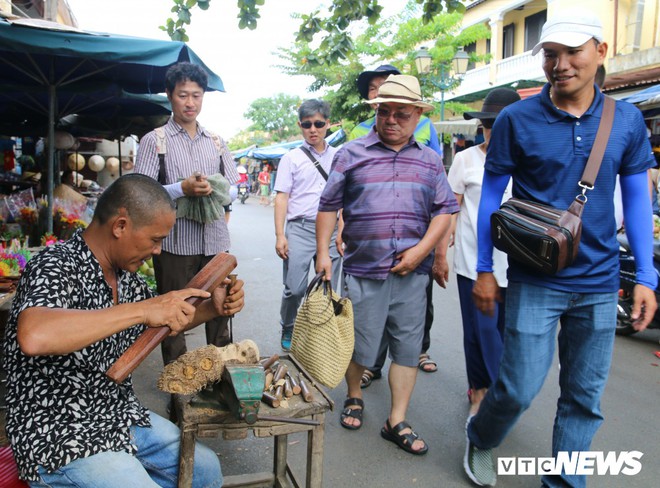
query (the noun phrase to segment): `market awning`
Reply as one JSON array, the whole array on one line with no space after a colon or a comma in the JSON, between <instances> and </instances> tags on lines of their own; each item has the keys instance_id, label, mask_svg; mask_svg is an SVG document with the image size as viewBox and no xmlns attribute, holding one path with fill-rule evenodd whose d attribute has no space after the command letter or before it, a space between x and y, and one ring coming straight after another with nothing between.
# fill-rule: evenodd
<instances>
[{"instance_id":1,"label":"market awning","mask_svg":"<svg viewBox=\"0 0 660 488\"><path fill-rule=\"evenodd\" d=\"M455 120L451 120L435 122L433 123L438 133L458 134L469 135L476 135L480 122L478 119L465 120L457 119Z\"/></svg>"},{"instance_id":2,"label":"market awning","mask_svg":"<svg viewBox=\"0 0 660 488\"><path fill-rule=\"evenodd\" d=\"M273 145L260 148L256 147L248 151L245 156L255 159L266 160L272 160L281 159L281 157L289 151L302 145L303 139L299 140L283 143ZM343 143L346 139L346 135L343 129L341 127L339 130L326 137L326 142L333 147L337 147Z\"/></svg>"},{"instance_id":3,"label":"market awning","mask_svg":"<svg viewBox=\"0 0 660 488\"><path fill-rule=\"evenodd\" d=\"M209 90L225 91L220 77L207 68L198 56L182 42L157 40L103 33L88 32L37 19L21 19L14 22L0 17L0 84L20 86L26 89L34 89L47 97L48 129L48 140L53 142L56 121L73 112L59 106L58 94L64 90L75 92L81 82L103 85L113 85L133 93L156 94L165 92L165 73L170 66L180 61L188 61L202 66L209 75ZM49 143L47 182L49 214L52 215L52 192L54 184L54 147ZM52 230L52 221L49 221L48 230ZM6 115L0 112L0 120Z\"/></svg>"},{"instance_id":4,"label":"market awning","mask_svg":"<svg viewBox=\"0 0 660 488\"><path fill-rule=\"evenodd\" d=\"M643 109L652 105L660 104L660 84L658 84L627 97L622 98L621 100L634 104Z\"/></svg>"}]
</instances>

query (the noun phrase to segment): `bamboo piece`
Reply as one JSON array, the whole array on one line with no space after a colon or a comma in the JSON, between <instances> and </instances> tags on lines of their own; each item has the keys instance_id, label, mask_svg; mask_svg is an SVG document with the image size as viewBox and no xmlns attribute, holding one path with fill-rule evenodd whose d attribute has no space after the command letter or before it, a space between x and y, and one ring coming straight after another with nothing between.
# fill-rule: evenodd
<instances>
[{"instance_id":1,"label":"bamboo piece","mask_svg":"<svg viewBox=\"0 0 660 488\"><path fill-rule=\"evenodd\" d=\"M166 326L156 328L151 327L144 331L138 338L106 372L107 376L118 384L123 382L135 369L172 331ZM211 292L221 285L237 264L236 259L233 255L226 253L219 253L191 279L184 288L196 288ZM186 301L196 307L205 300L199 297L190 297Z\"/></svg>"},{"instance_id":2,"label":"bamboo piece","mask_svg":"<svg viewBox=\"0 0 660 488\"><path fill-rule=\"evenodd\" d=\"M278 408L280 405L280 401L277 397L273 395L268 392L264 391L262 395L262 401L270 406L270 407L274 408Z\"/></svg>"},{"instance_id":3,"label":"bamboo piece","mask_svg":"<svg viewBox=\"0 0 660 488\"><path fill-rule=\"evenodd\" d=\"M313 401L313 396L310 390L305 381L302 377L303 376L299 375L299 384L301 388L302 396L305 402L309 402L308 403Z\"/></svg>"},{"instance_id":4,"label":"bamboo piece","mask_svg":"<svg viewBox=\"0 0 660 488\"><path fill-rule=\"evenodd\" d=\"M288 370L288 368L285 364L281 363L280 363L274 375L273 379L274 383L279 383L280 380L284 379Z\"/></svg>"},{"instance_id":5,"label":"bamboo piece","mask_svg":"<svg viewBox=\"0 0 660 488\"><path fill-rule=\"evenodd\" d=\"M293 375L289 372L287 372L287 377L290 382L292 389L293 395L297 395L301 393L301 388L298 382Z\"/></svg>"},{"instance_id":6,"label":"bamboo piece","mask_svg":"<svg viewBox=\"0 0 660 488\"><path fill-rule=\"evenodd\" d=\"M266 359L262 361L262 364L265 370L274 366L274 363L279 360L279 355L274 353L271 357Z\"/></svg>"},{"instance_id":7,"label":"bamboo piece","mask_svg":"<svg viewBox=\"0 0 660 488\"><path fill-rule=\"evenodd\" d=\"M272 371L268 370L265 374L265 380L264 389L267 390L270 388L273 382L273 376L274 376Z\"/></svg>"},{"instance_id":8,"label":"bamboo piece","mask_svg":"<svg viewBox=\"0 0 660 488\"><path fill-rule=\"evenodd\" d=\"M293 396L293 392L292 388L291 383L288 377L286 377L284 381L284 394L286 398L290 398Z\"/></svg>"}]
</instances>

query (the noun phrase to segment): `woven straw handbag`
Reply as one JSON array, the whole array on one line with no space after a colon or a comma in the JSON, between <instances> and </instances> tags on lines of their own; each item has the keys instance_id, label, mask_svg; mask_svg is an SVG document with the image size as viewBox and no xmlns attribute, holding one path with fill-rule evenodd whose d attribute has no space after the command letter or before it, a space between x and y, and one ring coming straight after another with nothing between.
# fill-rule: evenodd
<instances>
[{"instance_id":1,"label":"woven straw handbag","mask_svg":"<svg viewBox=\"0 0 660 488\"><path fill-rule=\"evenodd\" d=\"M323 273L319 273L308 286L303 302L298 311L292 336L291 353L317 381L330 388L334 388L342 381L351 359L354 346L353 309L349 298L342 298L332 290L329 282L322 281Z\"/></svg>"}]
</instances>

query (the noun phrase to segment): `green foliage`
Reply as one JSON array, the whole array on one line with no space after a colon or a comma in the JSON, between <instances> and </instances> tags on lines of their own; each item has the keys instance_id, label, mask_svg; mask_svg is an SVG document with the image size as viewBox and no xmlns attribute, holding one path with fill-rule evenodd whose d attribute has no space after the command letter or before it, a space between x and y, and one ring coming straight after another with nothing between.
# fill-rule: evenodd
<instances>
[{"instance_id":1,"label":"green foliage","mask_svg":"<svg viewBox=\"0 0 660 488\"><path fill-rule=\"evenodd\" d=\"M297 110L301 102L299 97L280 93L270 98L260 98L253 101L244 115L245 118L252 121L252 125L248 130L257 131L263 131L271 134L274 143L284 141L291 137L300 135L300 131L297 125Z\"/></svg>"},{"instance_id":2,"label":"green foliage","mask_svg":"<svg viewBox=\"0 0 660 488\"><path fill-rule=\"evenodd\" d=\"M347 58L353 48L352 40L348 32L354 22L365 20L370 25L375 25L379 21L383 7L379 4L384 0L333 0L328 14L322 15L318 10L300 17L301 21L297 35L296 41L311 43L317 34L321 34L323 38L316 55L310 62L317 62L321 64L331 64ZM166 31L172 40L188 41L186 28L191 22L191 10L196 6L203 10L208 10L211 0L171 0L174 4L171 10L173 17L167 19L164 26L159 28ZM423 4L423 13L422 20L424 24L430 23L442 11L464 13L465 7L460 0L414 0L419 4ZM259 8L264 5L265 0L237 0L239 28L254 30L257 26L260 17Z\"/></svg>"},{"instance_id":3,"label":"green foliage","mask_svg":"<svg viewBox=\"0 0 660 488\"><path fill-rule=\"evenodd\" d=\"M433 100L433 95L437 90L428 78L419 75L416 71L414 60L418 46L426 44L432 57L432 69L438 71L441 65L448 66L458 48L489 36L489 30L483 25L473 26L459 33L462 14L458 12L437 14L431 22L424 23L418 0L411 0L403 11L393 17L380 20L372 25L365 25L363 31L353 38L353 49L344 58L330 63L306 42L298 41L291 49L278 49L279 56L284 62L279 68L286 74L312 76L315 81L309 86L310 91L325 90L324 99L332 105L332 121L341 121L345 130L370 117L373 112L360 98L356 86L357 77L363 70L383 64L392 64L403 73L418 75L421 81L423 95L428 100ZM449 102L445 107L452 111L452 106ZM473 60L478 61L478 57L474 55Z\"/></svg>"}]
</instances>

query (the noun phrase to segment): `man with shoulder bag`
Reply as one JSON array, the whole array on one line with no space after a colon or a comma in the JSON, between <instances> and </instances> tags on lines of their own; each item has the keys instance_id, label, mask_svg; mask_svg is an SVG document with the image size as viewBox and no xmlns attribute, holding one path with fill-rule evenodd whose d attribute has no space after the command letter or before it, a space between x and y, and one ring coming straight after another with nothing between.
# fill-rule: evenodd
<instances>
[{"instance_id":1,"label":"man with shoulder bag","mask_svg":"<svg viewBox=\"0 0 660 488\"><path fill-rule=\"evenodd\" d=\"M654 291L657 280L652 263L652 217L646 170L654 165L642 114L630 104L616 101L610 138L600 143L596 135L605 113L605 97L593 81L607 54L601 21L590 13L575 9L550 18L543 27L539 42L531 53L543 52L542 64L548 81L541 93L503 109L494 125L486 161L478 221L478 276L472 293L479 310L491 314L499 295L492 271L493 237L497 240L497 229L491 229L491 215L498 210L507 181L513 177L513 196L524 205L546 205L563 212L578 198L583 205L579 243L575 258L556 268L542 272L510 251L503 355L498 378L485 397L477 414L468 420L464 467L470 479L480 486L493 486L496 480L491 449L499 445L540 390L554 358L554 340L558 340L561 390L553 431L552 456L562 452L589 451L594 435L604 419L599 404L607 379L613 350L618 286L618 252L613 201L616 176L620 176L626 226L636 260L637 275L632 316L639 331L645 328L657 309ZM585 487L585 476L565 473L542 476L543 487ZM586 182L583 174L591 152L604 151L596 179Z\"/></svg>"}]
</instances>

